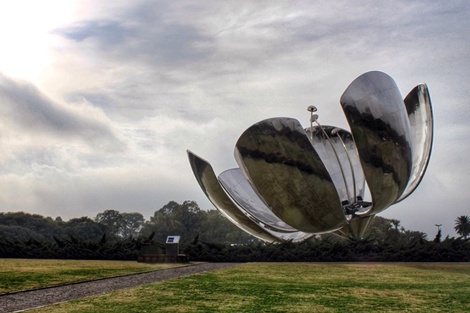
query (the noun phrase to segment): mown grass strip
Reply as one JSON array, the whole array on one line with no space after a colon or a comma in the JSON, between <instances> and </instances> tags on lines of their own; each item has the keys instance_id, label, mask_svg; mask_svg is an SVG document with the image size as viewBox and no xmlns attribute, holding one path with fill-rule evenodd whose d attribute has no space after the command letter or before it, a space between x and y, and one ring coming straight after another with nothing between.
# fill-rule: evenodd
<instances>
[{"instance_id":1,"label":"mown grass strip","mask_svg":"<svg viewBox=\"0 0 470 313\"><path fill-rule=\"evenodd\" d=\"M134 261L112 261L90 260L49 260L27 259L0 259L0 293L10 292L27 289L37 288L66 283L113 276L140 272L177 266L179 264L154 264L138 263Z\"/></svg>"},{"instance_id":2,"label":"mown grass strip","mask_svg":"<svg viewBox=\"0 0 470 313\"><path fill-rule=\"evenodd\" d=\"M315 312L470 312L470 264L466 263L286 263L249 263L224 269L118 291L103 295L74 300L69 302L32 310L27 312L89 312L282 312L295 313Z\"/></svg>"}]
</instances>

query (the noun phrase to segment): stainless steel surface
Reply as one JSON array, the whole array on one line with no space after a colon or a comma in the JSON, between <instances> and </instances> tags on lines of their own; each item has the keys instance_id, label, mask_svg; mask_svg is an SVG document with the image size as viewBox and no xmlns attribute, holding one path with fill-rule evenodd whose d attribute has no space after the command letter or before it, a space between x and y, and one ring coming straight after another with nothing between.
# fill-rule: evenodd
<instances>
[{"instance_id":1,"label":"stainless steel surface","mask_svg":"<svg viewBox=\"0 0 470 313\"><path fill-rule=\"evenodd\" d=\"M217 209L227 218L240 228L250 234L258 238L270 242L281 240L277 237L273 236L272 234L250 219L242 212L239 209L225 193L220 185L210 164L190 151L188 150L188 157L194 174L200 186L208 198Z\"/></svg>"},{"instance_id":2,"label":"stainless steel surface","mask_svg":"<svg viewBox=\"0 0 470 313\"><path fill-rule=\"evenodd\" d=\"M274 215L259 196L255 192L239 168L235 168L223 172L219 175L218 179L221 185L227 193L238 206L250 219L255 221L273 235L277 237L281 240L291 240L294 242L301 241L314 235L314 234L302 232L289 226Z\"/></svg>"},{"instance_id":3,"label":"stainless steel surface","mask_svg":"<svg viewBox=\"0 0 470 313\"><path fill-rule=\"evenodd\" d=\"M210 164L195 154L188 150L188 157L194 174L200 186L213 205L228 219L237 226L246 232L262 240L270 242L278 242L287 240L300 241L305 239L313 235L294 230L290 232L283 233L269 228L255 220L252 219L250 214L237 206L229 197L222 188Z\"/></svg>"},{"instance_id":4,"label":"stainless steel surface","mask_svg":"<svg viewBox=\"0 0 470 313\"><path fill-rule=\"evenodd\" d=\"M412 173L406 189L397 201L397 202L401 201L411 194L416 189L423 177L429 162L432 147L433 137L433 118L431 102L429 92L426 84L421 84L412 89L404 100L410 124L411 143L412 151Z\"/></svg>"},{"instance_id":5,"label":"stainless steel surface","mask_svg":"<svg viewBox=\"0 0 470 313\"><path fill-rule=\"evenodd\" d=\"M307 135L310 139L315 150L319 155L332 179L335 186L341 202L344 208L351 208L349 205L357 204L364 199L365 187L365 179L353 139L351 134L346 130L331 126L324 125L305 129ZM366 213L370 206L364 207L357 207L360 211L356 213ZM350 212L345 212L347 214L353 214Z\"/></svg>"},{"instance_id":6,"label":"stainless steel surface","mask_svg":"<svg viewBox=\"0 0 470 313\"><path fill-rule=\"evenodd\" d=\"M333 231L339 229L346 220L342 210L342 205L332 180L320 157L315 151L310 141L301 125L297 120L289 118L272 118L254 124L244 132L236 143L235 154L235 159L248 180L275 215L289 225L301 231L313 233L320 233Z\"/></svg>"},{"instance_id":7,"label":"stainless steel surface","mask_svg":"<svg viewBox=\"0 0 470 313\"><path fill-rule=\"evenodd\" d=\"M288 225L272 213L262 199L260 199L239 168L235 168L222 172L218 177L219 181L224 189L233 200L242 208L258 220L276 230L283 232L296 232L296 229Z\"/></svg>"},{"instance_id":8,"label":"stainless steel surface","mask_svg":"<svg viewBox=\"0 0 470 313\"><path fill-rule=\"evenodd\" d=\"M377 214L391 205L403 194L411 175L412 163L410 124L403 100L397 87L392 78L381 72L369 72L362 75L352 82L342 96L340 101L349 124L356 144L364 173L371 193L373 205L370 214Z\"/></svg>"},{"instance_id":9,"label":"stainless steel surface","mask_svg":"<svg viewBox=\"0 0 470 313\"><path fill-rule=\"evenodd\" d=\"M352 132L332 126L323 126L319 123L316 106L308 106L310 127L304 130L297 120L290 118L272 118L261 121L251 126L240 137L235 146L235 158L240 168L223 172L217 180L210 164L188 151L189 158L195 175L205 194L219 210L239 227L259 238L269 241L293 240L300 241L313 235L328 232L347 238L360 238L375 215L409 196L419 185L429 163L433 138L433 117L429 93L426 84L417 85L403 100L397 86L391 77L381 72L374 71L363 74L351 83L339 100ZM366 182L373 202L365 201Z\"/></svg>"},{"instance_id":10,"label":"stainless steel surface","mask_svg":"<svg viewBox=\"0 0 470 313\"><path fill-rule=\"evenodd\" d=\"M368 215L366 216L359 216L352 219L339 230L333 233L339 236L345 238L362 238L368 226L375 216L376 215Z\"/></svg>"}]
</instances>

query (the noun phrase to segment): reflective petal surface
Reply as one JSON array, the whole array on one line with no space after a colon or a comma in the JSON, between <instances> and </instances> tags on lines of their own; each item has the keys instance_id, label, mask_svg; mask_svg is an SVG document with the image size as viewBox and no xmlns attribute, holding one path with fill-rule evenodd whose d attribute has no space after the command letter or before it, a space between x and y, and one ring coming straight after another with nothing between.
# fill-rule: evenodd
<instances>
[{"instance_id":1,"label":"reflective petal surface","mask_svg":"<svg viewBox=\"0 0 470 313\"><path fill-rule=\"evenodd\" d=\"M238 208L226 194L220 185L210 164L206 161L194 154L188 150L188 157L194 174L201 188L211 202L222 214L240 228L250 234L260 239L270 242L277 241L281 241L281 239L273 235L258 224L250 219Z\"/></svg>"},{"instance_id":2,"label":"reflective petal surface","mask_svg":"<svg viewBox=\"0 0 470 313\"><path fill-rule=\"evenodd\" d=\"M363 216L354 218L351 220L346 224L339 230L335 232L335 234L341 237L346 238L362 238L368 226L375 216L376 215L370 215L366 216Z\"/></svg>"},{"instance_id":3,"label":"reflective petal surface","mask_svg":"<svg viewBox=\"0 0 470 313\"><path fill-rule=\"evenodd\" d=\"M259 197L248 182L240 169L236 168L237 169L232 169L222 172L219 176L219 181L225 190L239 206L263 223L278 231L287 232L296 232L297 230L285 223L272 213L272 212Z\"/></svg>"},{"instance_id":4,"label":"reflective petal surface","mask_svg":"<svg viewBox=\"0 0 470 313\"><path fill-rule=\"evenodd\" d=\"M410 124L411 144L413 157L411 178L404 192L396 202L400 201L404 199L416 189L425 173L430 157L433 139L433 119L431 103L429 92L427 86L424 84L420 84L413 89L405 98L404 101L408 115Z\"/></svg>"},{"instance_id":5,"label":"reflective petal surface","mask_svg":"<svg viewBox=\"0 0 470 313\"><path fill-rule=\"evenodd\" d=\"M245 176L275 215L289 225L301 231L312 233L319 233L333 231L339 229L346 221L338 194L330 176L319 156L315 151L303 128L297 120L289 118L274 118L262 121L253 125L244 132L236 143L235 157Z\"/></svg>"},{"instance_id":6,"label":"reflective petal surface","mask_svg":"<svg viewBox=\"0 0 470 313\"><path fill-rule=\"evenodd\" d=\"M306 108L310 115L310 128L303 129L297 120L290 118L272 118L261 121L248 128L238 139L235 149L235 158L240 168L231 169L221 173L217 179L210 164L188 151L189 158L194 174L207 197L228 219L249 233L265 241L303 240L315 234L330 233L346 238L362 238L369 224L375 215L409 196L419 185L429 163L433 138L433 115L429 93L426 84L417 85L403 100L397 86L391 77L381 72L373 71L361 75L350 84L341 97L340 101L351 131L320 124L316 106L310 105ZM363 199L368 188L372 201Z\"/></svg>"},{"instance_id":7,"label":"reflective petal surface","mask_svg":"<svg viewBox=\"0 0 470 313\"><path fill-rule=\"evenodd\" d=\"M209 163L188 150L188 157L194 174L200 186L208 198L217 209L228 219L238 227L250 234L265 241L272 242L277 242L291 240L295 242L304 240L315 234L306 233L295 230L290 232L277 231L251 218L251 215L239 207L229 198L220 185L210 164Z\"/></svg>"},{"instance_id":8,"label":"reflective petal surface","mask_svg":"<svg viewBox=\"0 0 470 313\"><path fill-rule=\"evenodd\" d=\"M315 150L320 157L329 173L336 188L341 201L343 204L347 203L351 204L364 199L365 178L361 166L360 162L352 136L348 131L336 127L323 125L305 129L310 139Z\"/></svg>"},{"instance_id":9,"label":"reflective petal surface","mask_svg":"<svg viewBox=\"0 0 470 313\"><path fill-rule=\"evenodd\" d=\"M375 214L385 209L394 203L403 193L408 183L412 169L412 156L410 144L410 125L404 103L397 86L391 77L381 72L369 72L360 76L350 84L342 96L340 102L351 129L361 162L364 173L372 196L373 206L370 213Z\"/></svg>"}]
</instances>

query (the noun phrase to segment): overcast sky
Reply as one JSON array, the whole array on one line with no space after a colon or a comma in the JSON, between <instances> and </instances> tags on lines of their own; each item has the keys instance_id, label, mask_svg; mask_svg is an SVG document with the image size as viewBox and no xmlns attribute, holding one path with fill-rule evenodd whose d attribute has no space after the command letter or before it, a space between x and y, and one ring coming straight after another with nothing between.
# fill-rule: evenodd
<instances>
[{"instance_id":1,"label":"overcast sky","mask_svg":"<svg viewBox=\"0 0 470 313\"><path fill-rule=\"evenodd\" d=\"M234 145L243 131L254 123L266 118L283 116L297 118L306 128L309 124L307 106L317 105L320 123L348 128L339 103L341 94L358 75L373 70L380 70L393 77L404 97L418 83L427 82L431 94L435 124L435 136L430 164L422 183L410 197L379 215L400 220L405 229L425 231L432 240L440 223L444 235L456 236L453 229L456 217L470 214L469 118L470 80L470 1L342 1L157 1L131 0L111 1L15 0L0 3L0 212L22 211L66 219L84 216L92 217L107 209L142 213L147 218L169 201L195 200L203 209L213 209L196 182L186 156L186 148L209 161L217 173L237 166L233 156Z\"/></svg>"}]
</instances>

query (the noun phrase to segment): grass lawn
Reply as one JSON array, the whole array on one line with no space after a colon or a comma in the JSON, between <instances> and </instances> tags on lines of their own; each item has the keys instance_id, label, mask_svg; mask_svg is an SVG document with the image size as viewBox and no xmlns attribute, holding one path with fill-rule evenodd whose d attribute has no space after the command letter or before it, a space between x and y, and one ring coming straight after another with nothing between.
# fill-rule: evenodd
<instances>
[{"instance_id":1,"label":"grass lawn","mask_svg":"<svg viewBox=\"0 0 470 313\"><path fill-rule=\"evenodd\" d=\"M48 260L26 259L0 259L0 293L47 286L70 282L118 275L137 272L141 272L156 269L167 268L178 264L152 264L138 263L134 261L104 261L82 260Z\"/></svg>"},{"instance_id":2,"label":"grass lawn","mask_svg":"<svg viewBox=\"0 0 470 313\"><path fill-rule=\"evenodd\" d=\"M470 263L247 263L228 268L112 292L107 294L84 298L28 311L29 312L201 312L363 312L470 312Z\"/></svg>"}]
</instances>

